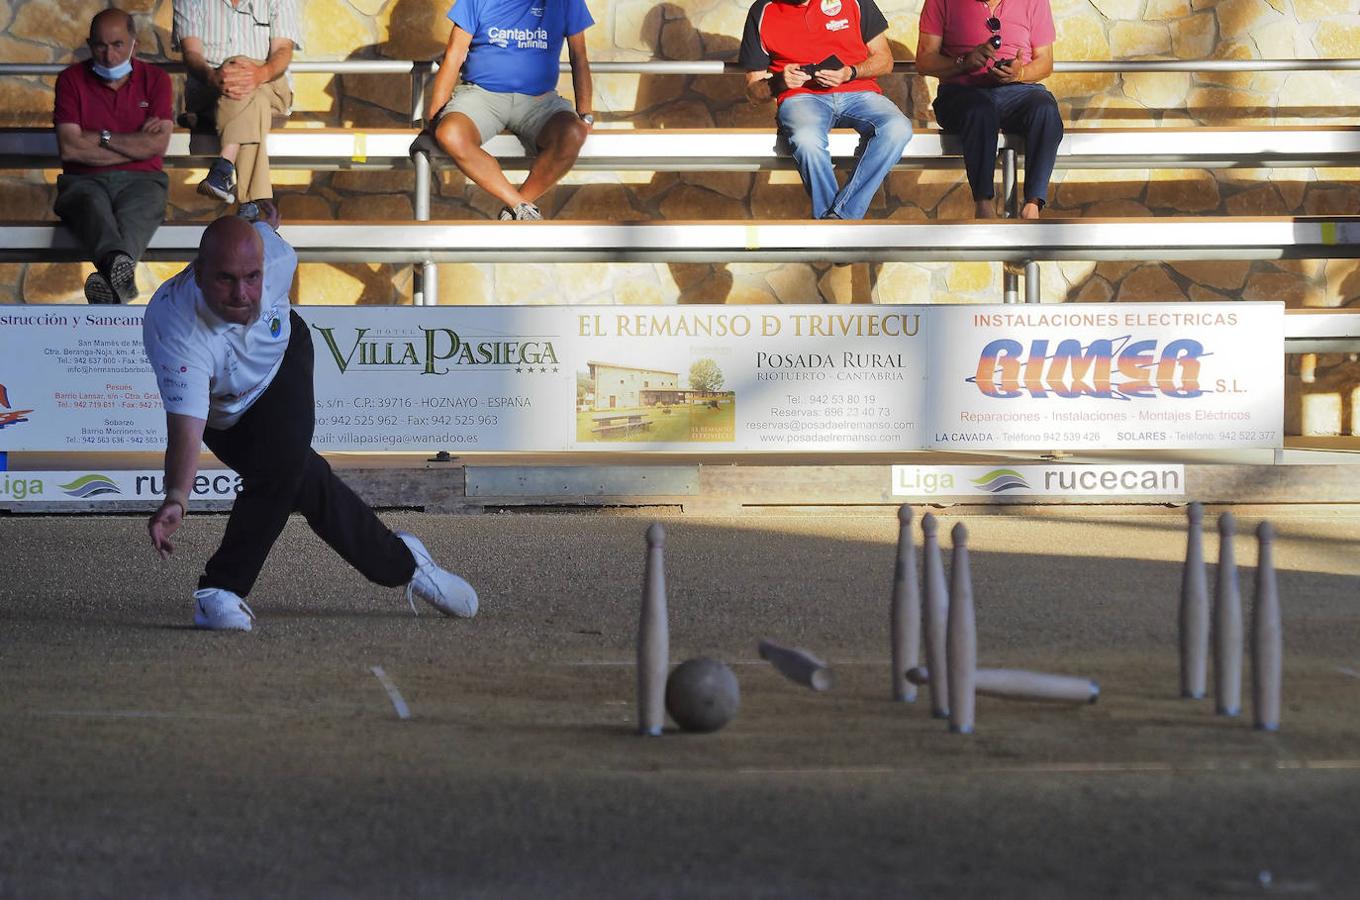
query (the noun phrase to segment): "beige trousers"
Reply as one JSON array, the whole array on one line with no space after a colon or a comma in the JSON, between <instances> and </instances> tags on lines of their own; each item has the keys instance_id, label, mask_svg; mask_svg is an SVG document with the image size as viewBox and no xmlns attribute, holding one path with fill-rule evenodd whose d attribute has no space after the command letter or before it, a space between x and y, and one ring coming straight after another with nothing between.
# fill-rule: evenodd
<instances>
[{"instance_id":1,"label":"beige trousers","mask_svg":"<svg viewBox=\"0 0 1360 900\"><path fill-rule=\"evenodd\" d=\"M236 161L238 202L272 198L271 172L264 141L276 117L286 117L291 107L293 95L285 75L261 86L244 100L235 100L215 93L203 85L195 84L186 90L186 107L195 111L212 109L215 115L216 128L221 144L240 144Z\"/></svg>"}]
</instances>

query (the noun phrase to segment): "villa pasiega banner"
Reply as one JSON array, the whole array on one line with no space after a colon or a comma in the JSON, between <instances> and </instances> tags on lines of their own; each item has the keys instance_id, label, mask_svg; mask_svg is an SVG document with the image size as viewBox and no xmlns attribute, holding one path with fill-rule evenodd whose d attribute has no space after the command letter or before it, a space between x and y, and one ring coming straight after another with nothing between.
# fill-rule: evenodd
<instances>
[{"instance_id":1,"label":"villa pasiega banner","mask_svg":"<svg viewBox=\"0 0 1360 900\"><path fill-rule=\"evenodd\" d=\"M310 327L315 347L316 447L323 451L419 451L656 450L702 452L874 452L928 449L1043 449L1280 447L1283 435L1283 306L1271 303L1010 306L310 307L298 309ZM48 450L116 451L161 449L165 425L156 385L141 349L142 307L20 306L0 311L0 451Z\"/></svg>"}]
</instances>

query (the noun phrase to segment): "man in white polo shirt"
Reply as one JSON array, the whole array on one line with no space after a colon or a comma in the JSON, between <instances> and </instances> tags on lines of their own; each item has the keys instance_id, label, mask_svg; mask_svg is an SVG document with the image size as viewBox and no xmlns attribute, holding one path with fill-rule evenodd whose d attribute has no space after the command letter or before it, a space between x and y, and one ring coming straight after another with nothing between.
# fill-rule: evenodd
<instances>
[{"instance_id":1,"label":"man in white polo shirt","mask_svg":"<svg viewBox=\"0 0 1360 900\"><path fill-rule=\"evenodd\" d=\"M479 607L476 592L466 581L436 565L420 541L408 533L392 533L310 446L314 429L313 348L308 325L290 308L288 294L296 267L296 252L277 234L278 210L268 201L260 203L263 220L253 223L235 216L219 218L205 229L196 261L161 286L151 300L144 319L144 342L167 412L168 444L165 457L166 498L147 523L151 540L163 559L174 551L170 538L183 522L202 443L243 478L220 547L207 563L196 592L195 624L200 628L250 631L254 615L244 601L291 512L301 512L315 532L370 581L387 586L407 585L408 603L416 595L449 616L472 617Z\"/></svg>"}]
</instances>

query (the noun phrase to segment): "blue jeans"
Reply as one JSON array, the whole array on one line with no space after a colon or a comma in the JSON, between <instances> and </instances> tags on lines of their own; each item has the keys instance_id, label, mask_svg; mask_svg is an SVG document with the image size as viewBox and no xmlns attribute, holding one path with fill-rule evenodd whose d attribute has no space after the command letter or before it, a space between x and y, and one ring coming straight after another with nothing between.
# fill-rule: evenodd
<instances>
[{"instance_id":1,"label":"blue jeans","mask_svg":"<svg viewBox=\"0 0 1360 900\"><path fill-rule=\"evenodd\" d=\"M893 165L897 163L912 134L911 124L897 106L881 94L870 91L795 94L781 102L777 114L780 135L788 142L805 187L811 197L813 218L822 218L831 215L844 219L862 219L875 193ZM841 127L852 127L862 136L854 169L844 187L839 188L828 146L829 130Z\"/></svg>"},{"instance_id":2,"label":"blue jeans","mask_svg":"<svg viewBox=\"0 0 1360 900\"><path fill-rule=\"evenodd\" d=\"M1025 139L1023 199L1045 202L1059 144L1063 136L1063 125L1056 101L1043 84L1019 83L991 87L979 87L946 84L940 86L934 108L941 130L960 135L969 183L975 202L993 198L998 138L998 131L1019 132Z\"/></svg>"}]
</instances>

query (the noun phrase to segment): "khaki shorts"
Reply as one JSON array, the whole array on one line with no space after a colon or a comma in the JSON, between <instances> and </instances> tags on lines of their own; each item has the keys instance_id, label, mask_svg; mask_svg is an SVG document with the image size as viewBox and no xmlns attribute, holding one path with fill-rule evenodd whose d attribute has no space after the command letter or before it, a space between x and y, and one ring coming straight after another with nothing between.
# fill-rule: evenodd
<instances>
[{"instance_id":1,"label":"khaki shorts","mask_svg":"<svg viewBox=\"0 0 1360 900\"><path fill-rule=\"evenodd\" d=\"M529 153L538 152L537 137L551 118L561 112L574 112L573 105L554 90L538 96L511 92L501 93L488 91L474 84L464 82L458 85L453 95L440 112L441 117L451 112L461 113L472 120L483 143L507 129L516 135Z\"/></svg>"}]
</instances>

